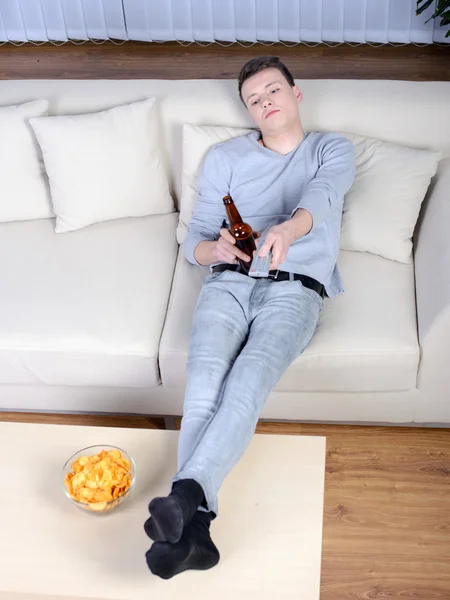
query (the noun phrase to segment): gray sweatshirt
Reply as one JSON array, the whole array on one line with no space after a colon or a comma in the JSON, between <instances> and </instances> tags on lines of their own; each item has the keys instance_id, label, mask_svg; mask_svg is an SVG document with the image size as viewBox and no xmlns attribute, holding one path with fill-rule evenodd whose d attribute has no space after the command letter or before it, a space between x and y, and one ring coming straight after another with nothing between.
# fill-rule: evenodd
<instances>
[{"instance_id":1,"label":"gray sweatshirt","mask_svg":"<svg viewBox=\"0 0 450 600\"><path fill-rule=\"evenodd\" d=\"M314 278L324 285L328 296L334 297L343 291L342 281L336 263L339 250L339 240L344 198L353 183L355 175L355 153L353 144L340 134L308 132L300 144L287 155L281 155L260 145L261 132L255 131L247 135L218 144L209 150L204 160L198 180L198 197L188 229L184 250L187 259L194 264L198 264L194 256L194 250L201 241L218 239L221 227L229 225L222 199L227 194L231 195L244 221L263 235L273 226L290 219L298 208L304 208L312 214L313 226L310 232L294 242L289 249L286 261L279 266L280 270L303 274Z\"/></svg>"}]
</instances>

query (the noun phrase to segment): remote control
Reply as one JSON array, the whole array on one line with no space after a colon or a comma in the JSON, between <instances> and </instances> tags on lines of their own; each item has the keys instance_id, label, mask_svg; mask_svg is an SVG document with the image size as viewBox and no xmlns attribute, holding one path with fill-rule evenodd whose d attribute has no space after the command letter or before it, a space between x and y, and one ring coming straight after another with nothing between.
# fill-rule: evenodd
<instances>
[{"instance_id":1,"label":"remote control","mask_svg":"<svg viewBox=\"0 0 450 600\"><path fill-rule=\"evenodd\" d=\"M256 253L252 261L248 274L251 277L268 277L272 254L270 250L266 256L262 258Z\"/></svg>"}]
</instances>

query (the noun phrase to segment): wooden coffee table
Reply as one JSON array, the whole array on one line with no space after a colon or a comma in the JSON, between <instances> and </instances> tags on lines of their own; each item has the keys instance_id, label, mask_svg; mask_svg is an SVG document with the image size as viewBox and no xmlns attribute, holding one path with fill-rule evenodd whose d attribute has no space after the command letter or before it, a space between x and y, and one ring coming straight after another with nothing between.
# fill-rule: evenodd
<instances>
[{"instance_id":1,"label":"wooden coffee table","mask_svg":"<svg viewBox=\"0 0 450 600\"><path fill-rule=\"evenodd\" d=\"M204 572L188 571L166 582L151 574L145 563L145 553L152 544L143 531L149 500L158 495L166 495L170 489L170 480L176 469L178 431L150 430L19 423L0 423L0 457L1 491L0 496L2 555L0 563L0 598L11 600L35 600L67 598L122 600L154 599L237 600L319 600L325 463L325 437L313 436L255 435L247 451L221 488L219 499L219 516L211 525L212 536L221 554L221 560L215 568ZM117 445L131 454L137 463L137 481L133 496L116 512L100 516L86 513L71 504L61 490L60 473L64 462L75 452L84 447L99 444Z\"/></svg>"}]
</instances>

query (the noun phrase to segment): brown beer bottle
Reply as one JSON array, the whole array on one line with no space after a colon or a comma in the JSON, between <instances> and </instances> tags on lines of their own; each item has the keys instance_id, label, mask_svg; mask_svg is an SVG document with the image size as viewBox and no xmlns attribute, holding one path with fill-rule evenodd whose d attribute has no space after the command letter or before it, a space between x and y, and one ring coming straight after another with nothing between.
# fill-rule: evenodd
<instances>
[{"instance_id":1,"label":"brown beer bottle","mask_svg":"<svg viewBox=\"0 0 450 600\"><path fill-rule=\"evenodd\" d=\"M251 226L243 221L230 195L226 195L223 199L224 204L226 209L230 226L229 231L236 241L236 246L250 257L250 261L246 262L244 260L238 259L242 269L246 272L248 272L253 258L253 253L256 249L256 245L255 240Z\"/></svg>"}]
</instances>

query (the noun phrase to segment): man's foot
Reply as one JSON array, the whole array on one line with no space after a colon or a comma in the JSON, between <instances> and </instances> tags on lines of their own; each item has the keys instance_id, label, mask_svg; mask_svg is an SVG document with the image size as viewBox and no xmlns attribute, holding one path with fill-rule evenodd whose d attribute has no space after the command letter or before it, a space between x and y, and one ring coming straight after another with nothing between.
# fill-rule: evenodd
<instances>
[{"instance_id":1,"label":"man's foot","mask_svg":"<svg viewBox=\"0 0 450 600\"><path fill-rule=\"evenodd\" d=\"M156 498L151 501L149 506L149 510L152 516L144 523L144 528L148 536L153 540L157 542L168 542L174 544L180 540L184 529L190 522L199 507L205 499L204 493L202 487L195 480L189 479L176 481L169 496Z\"/></svg>"},{"instance_id":2,"label":"man's foot","mask_svg":"<svg viewBox=\"0 0 450 600\"><path fill-rule=\"evenodd\" d=\"M164 542L155 542L146 554L147 564L152 573L164 579L168 579L186 570L206 570L215 566L220 561L220 555L218 550L211 539L209 528L211 521L211 513L197 511L191 521L186 527L179 542L175 544Z\"/></svg>"}]
</instances>

